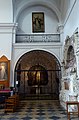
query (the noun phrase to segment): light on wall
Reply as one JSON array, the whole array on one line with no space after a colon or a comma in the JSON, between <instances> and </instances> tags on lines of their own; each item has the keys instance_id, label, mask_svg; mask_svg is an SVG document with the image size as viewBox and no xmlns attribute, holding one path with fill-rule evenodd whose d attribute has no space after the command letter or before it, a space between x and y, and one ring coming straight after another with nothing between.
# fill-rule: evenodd
<instances>
[{"instance_id":1,"label":"light on wall","mask_svg":"<svg viewBox=\"0 0 79 120\"><path fill-rule=\"evenodd\" d=\"M16 81L16 85L18 85L18 81Z\"/></svg>"}]
</instances>

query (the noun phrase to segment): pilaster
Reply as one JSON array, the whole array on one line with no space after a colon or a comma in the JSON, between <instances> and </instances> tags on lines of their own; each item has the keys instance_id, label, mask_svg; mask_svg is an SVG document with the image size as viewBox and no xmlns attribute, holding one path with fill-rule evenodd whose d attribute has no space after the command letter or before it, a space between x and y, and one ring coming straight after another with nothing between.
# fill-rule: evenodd
<instances>
[{"instance_id":1,"label":"pilaster","mask_svg":"<svg viewBox=\"0 0 79 120\"><path fill-rule=\"evenodd\" d=\"M0 45L0 56L4 56L3 55L7 56L8 59L11 59L12 43L15 43L15 37L17 24L15 23L0 23L0 42L1 40Z\"/></svg>"}]
</instances>

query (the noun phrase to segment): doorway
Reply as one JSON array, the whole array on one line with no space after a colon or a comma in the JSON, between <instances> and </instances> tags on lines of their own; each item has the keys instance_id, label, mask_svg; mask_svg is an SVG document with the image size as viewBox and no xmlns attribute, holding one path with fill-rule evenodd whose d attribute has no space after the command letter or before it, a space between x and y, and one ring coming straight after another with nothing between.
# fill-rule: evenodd
<instances>
[{"instance_id":1,"label":"doorway","mask_svg":"<svg viewBox=\"0 0 79 120\"><path fill-rule=\"evenodd\" d=\"M28 99L49 99L58 100L59 98L59 92L61 84L60 85L61 71L59 61L57 60L55 56L47 52L39 50L35 50L37 51L32 51L25 54L19 59L16 65L15 70L15 87L19 88L18 89L19 94L24 97Z\"/></svg>"}]
</instances>

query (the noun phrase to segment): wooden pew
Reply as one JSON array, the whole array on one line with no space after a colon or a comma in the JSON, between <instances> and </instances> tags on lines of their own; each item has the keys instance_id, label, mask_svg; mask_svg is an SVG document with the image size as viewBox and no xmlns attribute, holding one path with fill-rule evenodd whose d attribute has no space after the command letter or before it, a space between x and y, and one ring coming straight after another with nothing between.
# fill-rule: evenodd
<instances>
[{"instance_id":1,"label":"wooden pew","mask_svg":"<svg viewBox=\"0 0 79 120\"><path fill-rule=\"evenodd\" d=\"M13 99L6 99L5 102L5 112L11 111L14 112L15 108L15 100Z\"/></svg>"},{"instance_id":2,"label":"wooden pew","mask_svg":"<svg viewBox=\"0 0 79 120\"><path fill-rule=\"evenodd\" d=\"M15 95L8 97L8 99L14 99L15 105L16 108L19 104L19 95L15 94Z\"/></svg>"},{"instance_id":3,"label":"wooden pew","mask_svg":"<svg viewBox=\"0 0 79 120\"><path fill-rule=\"evenodd\" d=\"M9 97L7 97L9 98L5 100L5 112L10 111L14 112L17 107L19 104L19 95L14 95Z\"/></svg>"}]
</instances>

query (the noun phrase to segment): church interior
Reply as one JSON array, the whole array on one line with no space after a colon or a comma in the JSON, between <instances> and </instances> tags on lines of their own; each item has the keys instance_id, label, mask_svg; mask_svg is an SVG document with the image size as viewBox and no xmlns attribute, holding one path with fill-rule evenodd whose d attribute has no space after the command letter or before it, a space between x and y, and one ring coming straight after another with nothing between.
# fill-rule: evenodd
<instances>
[{"instance_id":1,"label":"church interior","mask_svg":"<svg viewBox=\"0 0 79 120\"><path fill-rule=\"evenodd\" d=\"M79 120L79 1L77 0L20 0L0 0L0 120Z\"/></svg>"}]
</instances>

